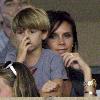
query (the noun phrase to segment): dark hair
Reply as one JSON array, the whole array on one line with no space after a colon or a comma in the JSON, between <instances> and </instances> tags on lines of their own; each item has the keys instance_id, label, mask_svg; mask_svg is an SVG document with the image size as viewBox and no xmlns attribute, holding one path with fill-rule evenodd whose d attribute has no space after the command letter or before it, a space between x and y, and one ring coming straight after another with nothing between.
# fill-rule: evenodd
<instances>
[{"instance_id":1,"label":"dark hair","mask_svg":"<svg viewBox=\"0 0 100 100\"><path fill-rule=\"evenodd\" d=\"M6 64L0 64L0 76L6 80L6 84L11 87L12 87L13 91L13 96L18 97L35 97L39 96L39 94L36 87L34 79L32 75L29 70L24 64L17 62L12 63L13 68L14 68L17 74L17 75L14 74L12 70L7 66L10 64L11 64L11 62L7 62Z\"/></svg>"},{"instance_id":2,"label":"dark hair","mask_svg":"<svg viewBox=\"0 0 100 100\"><path fill-rule=\"evenodd\" d=\"M70 24L72 28L73 40L73 45L72 52L75 52L73 51L78 50L78 44L77 35L76 26L74 21L70 15L70 14L64 11L54 11L51 10L47 11L47 12L50 22L50 28L49 33L47 39L47 40L43 41L44 42L43 47L48 47L47 42L48 38L49 38L54 31L58 29L61 24L65 21L69 23ZM56 28L55 26L56 24Z\"/></svg>"}]
</instances>

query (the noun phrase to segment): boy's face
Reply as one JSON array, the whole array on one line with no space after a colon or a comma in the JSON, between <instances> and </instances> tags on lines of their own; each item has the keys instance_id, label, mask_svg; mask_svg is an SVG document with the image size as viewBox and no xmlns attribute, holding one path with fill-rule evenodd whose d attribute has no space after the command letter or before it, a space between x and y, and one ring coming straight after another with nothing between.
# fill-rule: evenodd
<instances>
[{"instance_id":1,"label":"boy's face","mask_svg":"<svg viewBox=\"0 0 100 100\"><path fill-rule=\"evenodd\" d=\"M16 38L19 43L17 44L24 44L22 45L28 47L26 46L30 45L28 49L28 51L32 51L38 49L42 47L42 40L44 40L46 38L47 34L47 32L43 32L39 30L34 29L28 30L30 29L27 29L22 32L19 32L21 31L14 33L16 34Z\"/></svg>"}]
</instances>

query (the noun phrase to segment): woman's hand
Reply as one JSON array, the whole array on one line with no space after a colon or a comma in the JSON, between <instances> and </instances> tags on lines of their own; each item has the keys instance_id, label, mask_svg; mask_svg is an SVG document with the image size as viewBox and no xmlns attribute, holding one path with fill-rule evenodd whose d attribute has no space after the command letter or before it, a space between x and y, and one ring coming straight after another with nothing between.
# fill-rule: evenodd
<instances>
[{"instance_id":1,"label":"woman's hand","mask_svg":"<svg viewBox=\"0 0 100 100\"><path fill-rule=\"evenodd\" d=\"M70 67L70 66L74 68L75 69L79 69L83 71L84 73L85 71L91 69L89 67L85 62L80 56L79 53L69 53L67 52L61 55L63 58L64 63L66 67Z\"/></svg>"},{"instance_id":2,"label":"woman's hand","mask_svg":"<svg viewBox=\"0 0 100 100\"><path fill-rule=\"evenodd\" d=\"M92 76L91 69L80 56L79 53L69 53L67 52L61 55L63 58L64 63L66 67L71 67L75 69L78 69L82 71L84 75L84 80L87 81L92 79Z\"/></svg>"},{"instance_id":3,"label":"woman's hand","mask_svg":"<svg viewBox=\"0 0 100 100\"><path fill-rule=\"evenodd\" d=\"M25 60L28 48L31 46L31 42L29 38L26 36L25 36L19 45L17 55L17 62L19 62L23 63Z\"/></svg>"}]
</instances>

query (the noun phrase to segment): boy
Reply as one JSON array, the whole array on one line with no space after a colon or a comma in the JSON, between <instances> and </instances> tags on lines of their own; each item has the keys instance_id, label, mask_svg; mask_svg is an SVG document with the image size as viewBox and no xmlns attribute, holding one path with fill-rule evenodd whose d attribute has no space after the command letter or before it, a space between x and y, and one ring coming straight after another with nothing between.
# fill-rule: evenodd
<instances>
[{"instance_id":1,"label":"boy","mask_svg":"<svg viewBox=\"0 0 100 100\"><path fill-rule=\"evenodd\" d=\"M44 10L43 10L36 8L29 7L24 9L23 9L18 13L16 15L13 20L12 25L13 33L14 31L17 43L15 45L18 51L17 50L17 54L16 61L26 64L29 69L33 74L35 69L35 73L34 76L37 87L40 92L41 96L61 96L62 92L62 80L67 78L67 76L64 67L63 62L59 55L58 55L47 49L47 50L42 48L42 39L43 41L46 37L48 33L49 25L49 20ZM48 86L49 84L49 88Z\"/></svg>"}]
</instances>

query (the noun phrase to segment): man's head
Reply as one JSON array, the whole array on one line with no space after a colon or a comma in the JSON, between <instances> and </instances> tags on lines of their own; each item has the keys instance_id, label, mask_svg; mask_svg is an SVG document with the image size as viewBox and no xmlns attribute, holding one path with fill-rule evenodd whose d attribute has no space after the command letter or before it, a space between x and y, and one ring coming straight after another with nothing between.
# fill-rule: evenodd
<instances>
[{"instance_id":1,"label":"man's head","mask_svg":"<svg viewBox=\"0 0 100 100\"><path fill-rule=\"evenodd\" d=\"M16 12L20 9L21 9L22 6L28 5L32 5L32 0L0 0L0 12L2 16L3 20L3 26L5 33L9 36L11 33L11 21Z\"/></svg>"}]
</instances>

